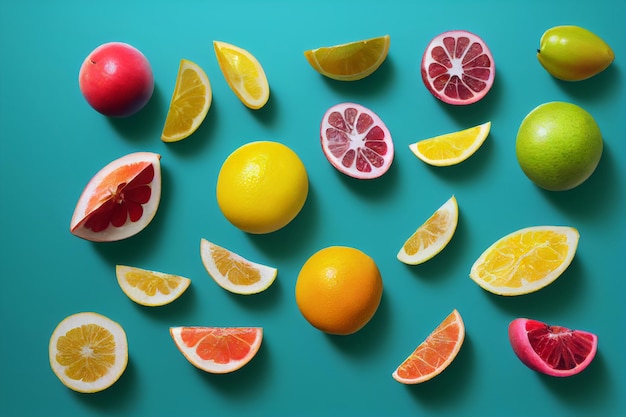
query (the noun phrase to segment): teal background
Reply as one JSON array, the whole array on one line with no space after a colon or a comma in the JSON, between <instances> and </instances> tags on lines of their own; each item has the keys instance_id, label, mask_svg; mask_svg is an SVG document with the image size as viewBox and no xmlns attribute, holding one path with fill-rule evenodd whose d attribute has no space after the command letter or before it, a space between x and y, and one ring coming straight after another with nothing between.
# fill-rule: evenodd
<instances>
[{"instance_id":1,"label":"teal background","mask_svg":"<svg viewBox=\"0 0 626 417\"><path fill-rule=\"evenodd\" d=\"M0 235L4 242L0 254L0 320L0 416L320 416L324 415L553 416L626 416L625 255L626 101L624 71L626 1L455 1L439 2L369 1L111 1L103 2L22 0L0 4ZM215 198L216 177L222 162L237 146L261 138L283 142L299 153L310 175L310 193L303 211L289 226L271 235L252 236L235 229L220 213ZM513 147L520 120L535 106L554 99L580 104L597 119L605 139L604 155L595 174L580 187L563 193L546 192L533 185L518 168ZM380 266L385 286L383 300L373 320L355 336L327 336L308 325L295 305L294 287L299 268L314 251L333 244L354 246L371 255ZM138 149L162 154L163 193L158 215L144 232L120 243L94 244L70 235L69 222L78 197L91 176L111 160ZM479 288L467 277L473 261L495 240L519 228L541 224L570 225L579 228L581 239L573 264L554 284L536 293L516 298L497 297ZM66 315L93 310L119 322L127 331L130 359L126 372L113 387L96 395L77 394L62 386L48 364L48 342L53 329ZM484 38L496 59L496 84L483 101L467 107L450 107L431 97L418 75L421 55L431 37L454 28L470 30ZM85 56L100 43L123 40L140 48L152 63L157 88L147 107L129 119L112 120L89 108L78 89L78 70ZM341 175L324 159L319 143L319 124L326 108L343 101L357 101L378 113L392 133L397 153L390 172L376 181L359 181ZM594 332L600 337L597 359L582 374L566 379L551 378L530 371L514 356L507 338L507 323L519 316ZM175 325L262 326L266 330L263 345L251 363L231 375L208 375L190 365L174 346L167 329ZM534 55L543 31L559 24L577 24L596 32L614 48L616 60L605 72L585 82L567 83L554 80L539 64ZM458 357L442 375L420 386L403 386L392 379L391 372L454 307L463 315L468 335ZM181 58L191 59L204 68L211 81L214 100L205 122L194 135L180 143L162 144L160 135ZM388 34L392 37L389 57L375 74L357 83L340 83L321 77L304 60L303 50ZM203 237L252 259L279 268L278 280L264 293L246 297L224 292L204 271L198 251ZM263 65L271 86L271 101L260 111L247 110L227 87L212 50L212 40L226 41L250 50ZM409 268L394 258L403 240L454 193L459 201L460 221L455 237L444 251L426 264ZM114 268L117 263L183 275L193 279L190 289L175 303L159 308L144 308L127 299L116 283ZM418 140L490 121L492 132L474 157L455 167L433 169L413 156L407 145Z\"/></svg>"}]
</instances>

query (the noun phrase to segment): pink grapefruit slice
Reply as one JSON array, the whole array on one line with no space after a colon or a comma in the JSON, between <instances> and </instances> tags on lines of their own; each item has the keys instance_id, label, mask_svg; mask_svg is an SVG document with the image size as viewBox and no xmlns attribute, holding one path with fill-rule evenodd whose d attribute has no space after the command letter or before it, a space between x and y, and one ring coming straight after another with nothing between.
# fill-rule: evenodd
<instances>
[{"instance_id":1,"label":"pink grapefruit slice","mask_svg":"<svg viewBox=\"0 0 626 417\"><path fill-rule=\"evenodd\" d=\"M429 91L437 98L446 103L454 105L465 105L475 103L484 97L492 87L495 75L495 64L492 54L484 41L478 36L470 32L461 30L453 30L441 34L432 39L422 56L421 69L422 80Z\"/></svg>"},{"instance_id":2,"label":"pink grapefruit slice","mask_svg":"<svg viewBox=\"0 0 626 417\"><path fill-rule=\"evenodd\" d=\"M324 154L330 163L341 172L356 179L373 179L382 176L390 167L394 157L394 146L390 132L377 114L361 105L353 103L340 103L327 110L322 120L321 127L321 143Z\"/></svg>"},{"instance_id":3,"label":"pink grapefruit slice","mask_svg":"<svg viewBox=\"0 0 626 417\"><path fill-rule=\"evenodd\" d=\"M573 330L560 326L554 326L535 320L523 318L517 318L511 322L508 329L509 339L514 352L523 363L531 369L544 374L557 377L568 377L582 372L593 360L596 354L598 338L595 334L580 330Z\"/></svg>"},{"instance_id":4,"label":"pink grapefruit slice","mask_svg":"<svg viewBox=\"0 0 626 417\"><path fill-rule=\"evenodd\" d=\"M263 329L259 327L170 327L170 333L177 347L188 361L196 367L206 372L220 374L234 372L250 362L259 350L263 336Z\"/></svg>"},{"instance_id":5,"label":"pink grapefruit slice","mask_svg":"<svg viewBox=\"0 0 626 417\"><path fill-rule=\"evenodd\" d=\"M160 155L148 152L138 152L126 155L109 163L98 172L89 182L82 193L75 208L70 225L70 233L87 240L101 242L118 241L132 236L143 230L151 221L155 215L160 201L161 189Z\"/></svg>"}]
</instances>

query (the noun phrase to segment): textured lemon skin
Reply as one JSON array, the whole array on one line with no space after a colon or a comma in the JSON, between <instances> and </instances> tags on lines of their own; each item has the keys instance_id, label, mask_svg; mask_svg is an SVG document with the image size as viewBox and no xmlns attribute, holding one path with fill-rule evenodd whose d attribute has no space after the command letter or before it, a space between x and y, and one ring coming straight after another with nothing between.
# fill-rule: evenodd
<instances>
[{"instance_id":1,"label":"textured lemon skin","mask_svg":"<svg viewBox=\"0 0 626 417\"><path fill-rule=\"evenodd\" d=\"M587 111L576 105L564 102L551 102L540 105L529 113L523 120L517 133L516 146L516 153L519 164L524 174L538 186L551 191L563 191L571 189L581 184L589 178L595 170L601 158L603 147L603 141L601 131L595 120Z\"/></svg>"},{"instance_id":2,"label":"textured lemon skin","mask_svg":"<svg viewBox=\"0 0 626 417\"><path fill-rule=\"evenodd\" d=\"M224 162L219 173L216 188L217 202L223 214L234 226L248 233L257 234L271 233L282 228L292 221L302 209L307 198L309 186L307 173L304 165L296 153L282 143L267 141L259 141L246 144L234 151Z\"/></svg>"}]
</instances>

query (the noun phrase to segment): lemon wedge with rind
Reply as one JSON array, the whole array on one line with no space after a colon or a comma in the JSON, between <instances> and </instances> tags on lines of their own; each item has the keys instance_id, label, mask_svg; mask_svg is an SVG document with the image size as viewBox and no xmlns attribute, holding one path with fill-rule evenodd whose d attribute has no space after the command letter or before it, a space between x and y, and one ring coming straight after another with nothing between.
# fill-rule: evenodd
<instances>
[{"instance_id":1,"label":"lemon wedge with rind","mask_svg":"<svg viewBox=\"0 0 626 417\"><path fill-rule=\"evenodd\" d=\"M262 108L269 101L270 90L268 81L262 66L256 58L251 53L244 49L228 43L217 41L213 41L214 50L216 55L219 66L230 88L242 102L247 107L254 110Z\"/></svg>"},{"instance_id":2,"label":"lemon wedge with rind","mask_svg":"<svg viewBox=\"0 0 626 417\"><path fill-rule=\"evenodd\" d=\"M456 198L453 196L438 209L407 239L397 254L397 259L406 264L411 265L417 265L425 262L431 259L442 251L448 244L451 240L456 230L458 222L458 204Z\"/></svg>"},{"instance_id":3,"label":"lemon wedge with rind","mask_svg":"<svg viewBox=\"0 0 626 417\"><path fill-rule=\"evenodd\" d=\"M116 265L116 274L118 282L123 292L133 301L141 305L148 306L162 306L170 303L179 298L187 289L191 283L191 279L176 275L170 274L122 265Z\"/></svg>"},{"instance_id":4,"label":"lemon wedge with rind","mask_svg":"<svg viewBox=\"0 0 626 417\"><path fill-rule=\"evenodd\" d=\"M212 102L212 91L209 79L203 69L195 63L186 59L182 59L180 63L175 86L166 118L161 138L165 142L176 142L188 137L197 130L206 117Z\"/></svg>"},{"instance_id":5,"label":"lemon wedge with rind","mask_svg":"<svg viewBox=\"0 0 626 417\"><path fill-rule=\"evenodd\" d=\"M570 265L575 255L579 239L579 233L576 228L565 226L533 226L516 231L501 238L484 251L471 267L470 278L485 290L498 295L509 296L516 296L530 293L540 290L555 281Z\"/></svg>"},{"instance_id":6,"label":"lemon wedge with rind","mask_svg":"<svg viewBox=\"0 0 626 417\"><path fill-rule=\"evenodd\" d=\"M329 78L341 81L354 81L362 79L370 75L380 67L387 57L390 45L390 36L386 35L378 37L341 44L333 46L316 48L304 52L305 57L311 66L319 73Z\"/></svg>"},{"instance_id":7,"label":"lemon wedge with rind","mask_svg":"<svg viewBox=\"0 0 626 417\"><path fill-rule=\"evenodd\" d=\"M486 123L466 129L433 137L416 142L409 145L409 149L421 160L429 165L438 166L449 166L458 164L464 161L474 154L482 145L490 132L491 122Z\"/></svg>"},{"instance_id":8,"label":"lemon wedge with rind","mask_svg":"<svg viewBox=\"0 0 626 417\"><path fill-rule=\"evenodd\" d=\"M245 295L257 294L267 289L275 280L277 276L278 270L272 267L251 261L225 248L210 242L203 237L200 249L202 262L207 272L219 286L226 290L236 294Z\"/></svg>"}]
</instances>

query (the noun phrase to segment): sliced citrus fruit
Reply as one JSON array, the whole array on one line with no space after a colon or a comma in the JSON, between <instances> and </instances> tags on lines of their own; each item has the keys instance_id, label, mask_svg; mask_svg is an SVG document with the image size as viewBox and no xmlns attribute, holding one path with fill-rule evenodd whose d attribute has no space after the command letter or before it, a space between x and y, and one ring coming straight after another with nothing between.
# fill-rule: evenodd
<instances>
[{"instance_id":1,"label":"sliced citrus fruit","mask_svg":"<svg viewBox=\"0 0 626 417\"><path fill-rule=\"evenodd\" d=\"M438 326L413 352L406 360L399 365L392 375L395 380L401 383L408 384L418 384L429 380L440 374L450 365L457 355L463 343L465 335L465 328L461 316L455 308Z\"/></svg>"},{"instance_id":2,"label":"sliced citrus fruit","mask_svg":"<svg viewBox=\"0 0 626 417\"><path fill-rule=\"evenodd\" d=\"M130 299L139 304L146 306L162 306L170 303L180 297L191 284L191 280L182 276L170 274L122 265L116 265L116 274L118 282L122 290Z\"/></svg>"},{"instance_id":3,"label":"sliced citrus fruit","mask_svg":"<svg viewBox=\"0 0 626 417\"><path fill-rule=\"evenodd\" d=\"M567 269L575 255L579 238L579 233L575 228L564 226L533 226L516 231L501 238L484 251L471 267L470 276L480 287L495 294L507 296L514 296L534 292L552 283Z\"/></svg>"},{"instance_id":4,"label":"sliced citrus fruit","mask_svg":"<svg viewBox=\"0 0 626 417\"><path fill-rule=\"evenodd\" d=\"M249 261L241 256L229 250L214 244L205 239L201 239L201 259L206 270L219 286L233 293L245 295L255 294L264 291L274 282L278 272L276 268Z\"/></svg>"},{"instance_id":5,"label":"sliced citrus fruit","mask_svg":"<svg viewBox=\"0 0 626 417\"><path fill-rule=\"evenodd\" d=\"M220 374L228 373L238 370L251 361L260 348L263 336L263 329L259 327L170 327L170 333L177 347L189 362L198 368L206 372Z\"/></svg>"},{"instance_id":6,"label":"sliced citrus fruit","mask_svg":"<svg viewBox=\"0 0 626 417\"><path fill-rule=\"evenodd\" d=\"M212 90L208 77L201 67L195 63L183 58L180 62L175 87L172 95L161 138L165 142L174 142L179 141L188 137L197 130L205 118L212 103Z\"/></svg>"},{"instance_id":7,"label":"sliced citrus fruit","mask_svg":"<svg viewBox=\"0 0 626 417\"><path fill-rule=\"evenodd\" d=\"M339 171L349 176L360 179L373 179L382 176L391 166L394 156L394 146L390 132L380 118L372 111L358 104L352 103L340 103L327 110L323 117L321 124L321 143L324 154L330 163Z\"/></svg>"},{"instance_id":8,"label":"sliced citrus fruit","mask_svg":"<svg viewBox=\"0 0 626 417\"><path fill-rule=\"evenodd\" d=\"M421 264L431 259L445 248L452 238L455 232L458 221L458 206L456 198L453 196L448 200L406 240L404 244L397 254L397 259L406 264L413 265Z\"/></svg>"},{"instance_id":9,"label":"sliced citrus fruit","mask_svg":"<svg viewBox=\"0 0 626 417\"><path fill-rule=\"evenodd\" d=\"M218 41L213 42L215 52L219 66L229 86L239 99L248 107L252 109L260 109L267 103L270 94L270 90L267 78L262 66L256 58L250 52L237 46Z\"/></svg>"},{"instance_id":10,"label":"sliced citrus fruit","mask_svg":"<svg viewBox=\"0 0 626 417\"><path fill-rule=\"evenodd\" d=\"M550 376L563 377L571 376L580 373L592 362L596 354L598 339L596 335L587 331L573 330L560 326L554 326L535 320L523 318L517 318L510 323L508 332L510 342L514 352L523 363L531 369Z\"/></svg>"},{"instance_id":11,"label":"sliced citrus fruit","mask_svg":"<svg viewBox=\"0 0 626 417\"><path fill-rule=\"evenodd\" d=\"M125 370L128 362L128 347L126 335L123 329L119 324L100 314L91 312L83 312L68 316L58 324L51 336L49 346L49 357L51 368L64 385L77 392L91 393L101 391L111 386L118 380Z\"/></svg>"},{"instance_id":12,"label":"sliced citrus fruit","mask_svg":"<svg viewBox=\"0 0 626 417\"><path fill-rule=\"evenodd\" d=\"M380 67L385 60L388 54L390 43L390 36L386 35L369 39L356 41L338 45L314 49L305 51L304 54L308 62L316 71L325 76L336 80L345 81L354 81L367 77Z\"/></svg>"},{"instance_id":13,"label":"sliced citrus fruit","mask_svg":"<svg viewBox=\"0 0 626 417\"><path fill-rule=\"evenodd\" d=\"M476 102L484 97L492 87L495 75L495 64L492 54L484 41L478 36L470 32L461 30L455 30L442 33L431 40L422 56L421 69L422 80L429 91L437 98L446 103L456 105L466 105Z\"/></svg>"},{"instance_id":14,"label":"sliced citrus fruit","mask_svg":"<svg viewBox=\"0 0 626 417\"><path fill-rule=\"evenodd\" d=\"M72 234L90 241L116 241L130 237L140 232L151 222L155 215L160 201L161 187L160 155L148 152L138 152L126 155L109 163L98 172L89 182L83 191L74 210L70 225L70 230Z\"/></svg>"},{"instance_id":15,"label":"sliced citrus fruit","mask_svg":"<svg viewBox=\"0 0 626 417\"><path fill-rule=\"evenodd\" d=\"M481 146L490 132L491 122L486 123L459 131L441 135L419 141L409 145L409 149L420 159L425 163L436 166L449 166L457 164L464 161L474 154Z\"/></svg>"}]
</instances>

